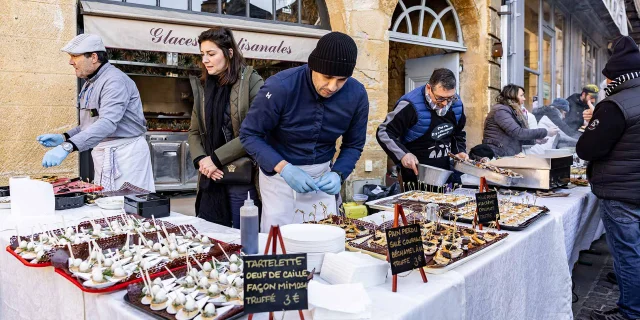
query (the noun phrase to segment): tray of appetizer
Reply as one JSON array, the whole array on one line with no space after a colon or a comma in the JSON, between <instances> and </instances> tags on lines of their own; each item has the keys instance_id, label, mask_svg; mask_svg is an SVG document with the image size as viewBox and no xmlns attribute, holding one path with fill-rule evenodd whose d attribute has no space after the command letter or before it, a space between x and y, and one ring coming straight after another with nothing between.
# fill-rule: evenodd
<instances>
[{"instance_id":1,"label":"tray of appetizer","mask_svg":"<svg viewBox=\"0 0 640 320\"><path fill-rule=\"evenodd\" d=\"M454 170L477 177L485 177L487 181L504 186L512 186L516 180L524 178L522 175L511 170L497 167L484 162L476 161L468 159L464 160L452 154L448 154L454 161Z\"/></svg>"},{"instance_id":2,"label":"tray of appetizer","mask_svg":"<svg viewBox=\"0 0 640 320\"><path fill-rule=\"evenodd\" d=\"M243 316L243 289L244 279L242 258L233 253L226 262L221 262L214 259L200 263L195 266L189 265L176 271L168 271L153 280L146 272L141 282L129 285L124 300L130 305L143 312L157 319L168 319L185 320L189 319L204 320L225 320L236 319Z\"/></svg>"}]
</instances>

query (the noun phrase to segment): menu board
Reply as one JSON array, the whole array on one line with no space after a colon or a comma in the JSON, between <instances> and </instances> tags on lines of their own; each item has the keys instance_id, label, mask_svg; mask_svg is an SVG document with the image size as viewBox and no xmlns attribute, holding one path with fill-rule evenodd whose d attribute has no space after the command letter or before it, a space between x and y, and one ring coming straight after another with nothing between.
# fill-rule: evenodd
<instances>
[{"instance_id":1,"label":"menu board","mask_svg":"<svg viewBox=\"0 0 640 320\"><path fill-rule=\"evenodd\" d=\"M393 275L405 272L426 266L426 263L420 228L419 224L413 224L405 226L392 228L386 230L388 252L389 254L389 261Z\"/></svg>"},{"instance_id":2,"label":"menu board","mask_svg":"<svg viewBox=\"0 0 640 320\"><path fill-rule=\"evenodd\" d=\"M476 199L477 211L478 223L480 224L498 220L499 218L499 207L498 196L496 191L489 191L491 192L476 193Z\"/></svg>"},{"instance_id":3,"label":"menu board","mask_svg":"<svg viewBox=\"0 0 640 320\"><path fill-rule=\"evenodd\" d=\"M304 310L308 308L307 287L308 283L307 260L306 254L287 254L283 255L244 256L244 309L246 313L272 312L286 310Z\"/></svg>"}]
</instances>

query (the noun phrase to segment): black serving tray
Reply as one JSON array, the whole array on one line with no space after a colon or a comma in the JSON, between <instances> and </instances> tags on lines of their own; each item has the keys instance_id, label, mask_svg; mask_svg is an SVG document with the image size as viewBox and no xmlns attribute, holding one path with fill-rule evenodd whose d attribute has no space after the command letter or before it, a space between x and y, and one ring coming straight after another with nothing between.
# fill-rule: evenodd
<instances>
[{"instance_id":1,"label":"black serving tray","mask_svg":"<svg viewBox=\"0 0 640 320\"><path fill-rule=\"evenodd\" d=\"M146 308L143 308L135 304L130 300L129 295L130 294L126 293L123 298L126 303L130 306L140 311L153 318L153 319L164 320L175 320L175 317L171 318L168 318L155 313L151 310ZM227 320L233 320L238 319L244 316L245 315L244 311L237 314L226 319Z\"/></svg>"},{"instance_id":2,"label":"black serving tray","mask_svg":"<svg viewBox=\"0 0 640 320\"><path fill-rule=\"evenodd\" d=\"M170 216L170 201L168 197L155 194L147 194L143 195L133 195L125 196L124 201L125 203L124 208L126 213L137 214L146 218L153 218L151 217L160 218Z\"/></svg>"},{"instance_id":3,"label":"black serving tray","mask_svg":"<svg viewBox=\"0 0 640 320\"><path fill-rule=\"evenodd\" d=\"M77 193L72 193L57 195L55 197L55 210L63 210L82 207L85 203L85 193L75 192Z\"/></svg>"},{"instance_id":4,"label":"black serving tray","mask_svg":"<svg viewBox=\"0 0 640 320\"><path fill-rule=\"evenodd\" d=\"M10 196L10 190L9 186L0 186L0 197L3 197Z\"/></svg>"}]
</instances>

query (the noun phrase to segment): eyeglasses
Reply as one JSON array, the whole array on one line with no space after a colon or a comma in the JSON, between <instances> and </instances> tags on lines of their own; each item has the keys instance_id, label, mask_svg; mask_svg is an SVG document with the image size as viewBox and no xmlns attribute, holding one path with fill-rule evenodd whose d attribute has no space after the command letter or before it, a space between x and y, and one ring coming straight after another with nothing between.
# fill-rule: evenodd
<instances>
[{"instance_id":1,"label":"eyeglasses","mask_svg":"<svg viewBox=\"0 0 640 320\"><path fill-rule=\"evenodd\" d=\"M447 97L441 97L435 94L432 89L430 85L429 88L429 89L435 98L435 102L439 103L448 102L446 103L451 103L457 101L458 97L454 94L453 96Z\"/></svg>"}]
</instances>

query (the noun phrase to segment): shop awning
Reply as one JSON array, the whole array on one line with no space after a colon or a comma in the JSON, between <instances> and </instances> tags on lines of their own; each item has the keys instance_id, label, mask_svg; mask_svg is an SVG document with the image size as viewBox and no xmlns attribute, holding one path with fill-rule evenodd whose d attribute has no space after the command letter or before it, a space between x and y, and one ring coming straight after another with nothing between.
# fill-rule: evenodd
<instances>
[{"instance_id":1,"label":"shop awning","mask_svg":"<svg viewBox=\"0 0 640 320\"><path fill-rule=\"evenodd\" d=\"M152 7L128 6L117 3L109 3L94 1L81 1L84 24L84 32L101 35L106 47L125 49L198 54L197 36L203 31L214 26L224 26L233 29L235 39L246 58L306 62L318 39L329 31L320 29L291 25L286 25L240 19L235 18Z\"/></svg>"}]
</instances>

